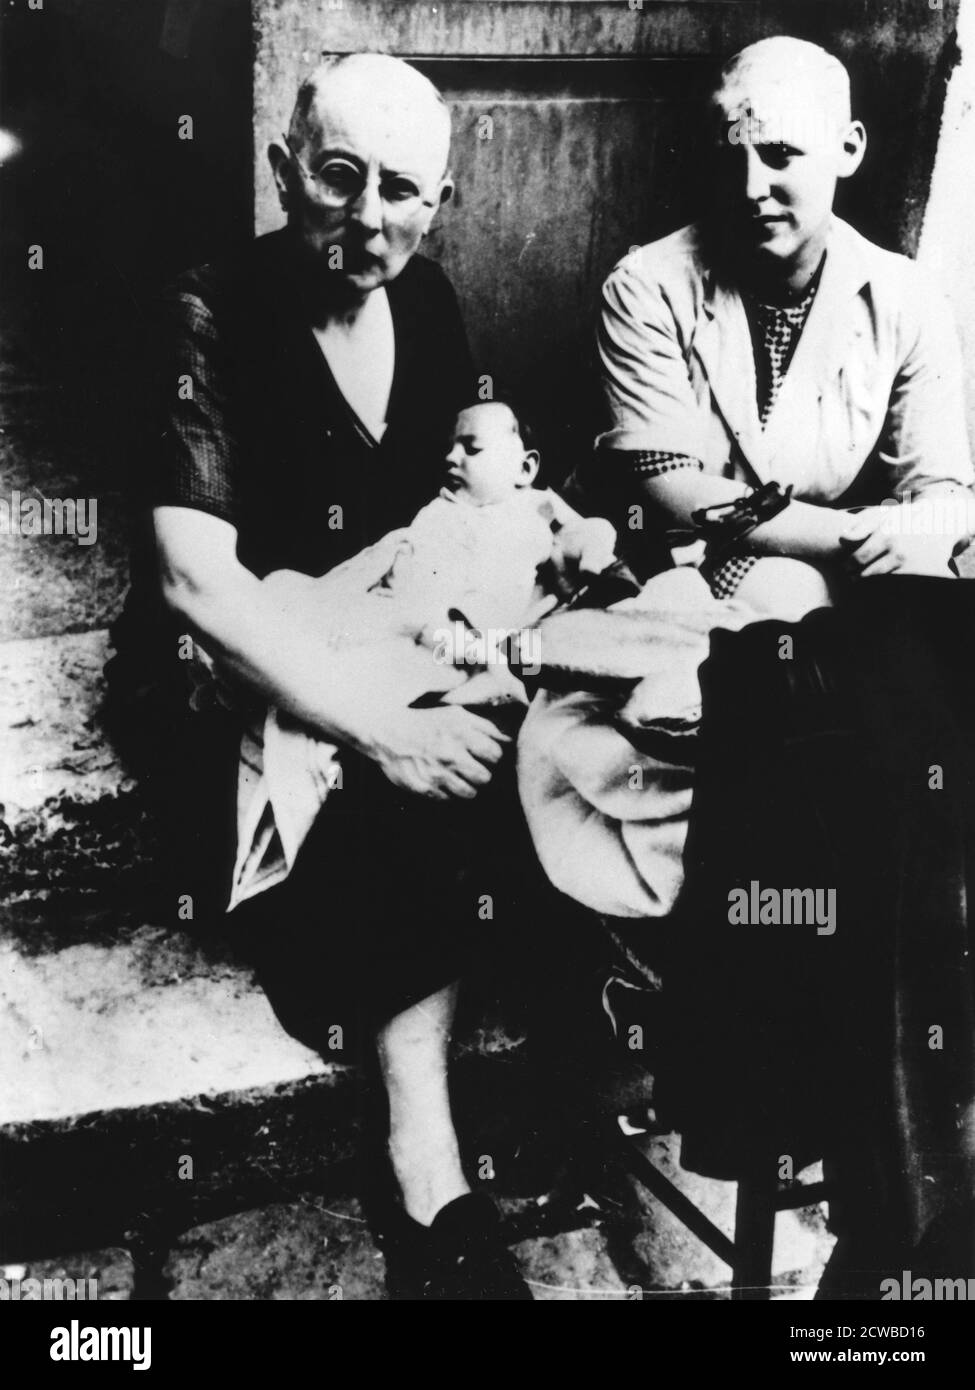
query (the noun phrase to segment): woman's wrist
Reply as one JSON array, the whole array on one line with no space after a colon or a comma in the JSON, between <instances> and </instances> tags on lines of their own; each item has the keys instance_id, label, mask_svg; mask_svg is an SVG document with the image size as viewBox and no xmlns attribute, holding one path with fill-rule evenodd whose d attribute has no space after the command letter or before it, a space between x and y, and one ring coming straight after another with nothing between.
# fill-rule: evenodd
<instances>
[{"instance_id":1,"label":"woman's wrist","mask_svg":"<svg viewBox=\"0 0 975 1390\"><path fill-rule=\"evenodd\" d=\"M835 508L793 500L785 510L756 527L747 538L748 549L755 554L787 557L819 561L839 558L844 552L842 538L850 523L850 514Z\"/></svg>"},{"instance_id":2,"label":"woman's wrist","mask_svg":"<svg viewBox=\"0 0 975 1390\"><path fill-rule=\"evenodd\" d=\"M361 690L343 690L342 673L333 669L329 671L328 687L324 690L317 690L298 717L319 736L350 748L368 757L374 757L377 744L377 731L382 721L375 700L364 698Z\"/></svg>"}]
</instances>

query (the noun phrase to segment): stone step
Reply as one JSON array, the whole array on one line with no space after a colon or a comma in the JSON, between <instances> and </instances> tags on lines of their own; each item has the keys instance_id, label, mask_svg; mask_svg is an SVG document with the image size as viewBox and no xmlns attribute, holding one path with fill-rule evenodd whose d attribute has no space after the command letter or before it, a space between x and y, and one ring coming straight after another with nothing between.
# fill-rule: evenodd
<instances>
[{"instance_id":1,"label":"stone step","mask_svg":"<svg viewBox=\"0 0 975 1390\"><path fill-rule=\"evenodd\" d=\"M138 914L123 883L140 884L156 853L154 827L143 797L106 738L98 711L104 695L103 666L111 651L106 630L0 642L0 1051L6 1060L0 1078L0 1230L5 1251L125 1240L127 1230L178 1212L177 1226L250 1202L279 1200L283 1183L328 1183L354 1150L358 1106L354 1070L344 1055L326 1061L285 1034L225 930L194 937L180 924ZM460 1046L467 1072L511 1055L511 1041L496 1030L472 1034Z\"/></svg>"},{"instance_id":2,"label":"stone step","mask_svg":"<svg viewBox=\"0 0 975 1390\"><path fill-rule=\"evenodd\" d=\"M120 479L131 477L131 456L119 455L89 409L83 422L72 408L75 392L49 377L50 355L36 341L35 324L18 323L9 292L4 294L4 321L0 327L0 476L3 499L10 511L0 552L0 641L106 628L120 610L129 580L129 553L132 536L130 504L119 488ZM46 501L76 504L65 513L58 507L53 517L63 517L60 533L35 535L32 503Z\"/></svg>"},{"instance_id":3,"label":"stone step","mask_svg":"<svg viewBox=\"0 0 975 1390\"><path fill-rule=\"evenodd\" d=\"M0 908L0 1173L0 1262L101 1245L165 1247L193 1224L309 1191L334 1195L355 1191L350 1165L355 1149L363 1093L352 1053L341 1047L325 1059L285 1034L227 930L196 937L173 926L121 918L108 908L68 909L62 901L33 900ZM507 1119L520 1039L498 1026L466 1027L457 1043L461 1111Z\"/></svg>"},{"instance_id":4,"label":"stone step","mask_svg":"<svg viewBox=\"0 0 975 1390\"><path fill-rule=\"evenodd\" d=\"M107 630L0 642L0 901L85 895L103 891L117 900L124 886L144 875L156 852L151 816L133 778L126 773L103 728L100 711L105 692L103 667L111 652Z\"/></svg>"},{"instance_id":5,"label":"stone step","mask_svg":"<svg viewBox=\"0 0 975 1390\"><path fill-rule=\"evenodd\" d=\"M8 918L0 942L4 1011L0 1024L0 1051L18 1065L6 1068L0 1091L0 1125L56 1123L107 1109L178 1103L184 1098L252 1090L327 1073L326 1063L282 1032L261 992L225 940L203 946L185 933L156 925L114 925L96 913L66 928L34 911Z\"/></svg>"},{"instance_id":6,"label":"stone step","mask_svg":"<svg viewBox=\"0 0 975 1390\"><path fill-rule=\"evenodd\" d=\"M352 1163L358 1129L361 1093L355 1068L341 1054L329 1062L284 1035L227 933L200 941L170 927L118 920L106 911L66 918L48 904L27 904L0 914L0 1050L6 1061L0 1084L0 1263L29 1261L33 1270L62 1253L116 1247L131 1252L142 1297L172 1295L172 1260L192 1229L237 1219L240 1213L299 1203L330 1210L356 1193ZM728 1270L652 1198L610 1167L608 1144L603 1164L596 1158L533 1200L505 1201L508 1227L522 1259L542 1258L560 1232L610 1222L612 1260L598 1280L582 1270L538 1272L541 1296L578 1297L627 1286L657 1298L667 1290L727 1296ZM496 1026L461 1032L455 1094L467 1133L479 1137L467 1154L481 1178L485 1153L492 1157L492 1192L525 1191L491 1139L508 1128L528 1135L539 1120L515 1074L524 1071L520 1039ZM821 1212L782 1213L776 1225L776 1296L811 1297L830 1247ZM677 1137L650 1133L634 1141L727 1235L733 1232L734 1184L708 1180L681 1170ZM340 1251L343 1282L355 1282L357 1261L374 1259L367 1242L359 1254ZM602 1101L611 1111L617 1088L607 1073ZM146 1269L155 1271L157 1295L145 1294Z\"/></svg>"},{"instance_id":7,"label":"stone step","mask_svg":"<svg viewBox=\"0 0 975 1390\"><path fill-rule=\"evenodd\" d=\"M347 1067L341 1058L330 1064L283 1033L263 995L227 940L198 941L166 927L116 921L98 912L66 919L41 903L4 911L0 936L0 1049L6 1061L0 1081L0 1142L4 1151L0 1214L4 1245L53 1239L60 1245L66 1229L85 1228L87 1217L116 1234L141 1211L166 1206L178 1198L180 1158L190 1158L187 1194L215 1196L245 1164L266 1159L297 1116L314 1114L322 1123L317 1162L328 1164L348 1148L353 1120Z\"/></svg>"}]
</instances>

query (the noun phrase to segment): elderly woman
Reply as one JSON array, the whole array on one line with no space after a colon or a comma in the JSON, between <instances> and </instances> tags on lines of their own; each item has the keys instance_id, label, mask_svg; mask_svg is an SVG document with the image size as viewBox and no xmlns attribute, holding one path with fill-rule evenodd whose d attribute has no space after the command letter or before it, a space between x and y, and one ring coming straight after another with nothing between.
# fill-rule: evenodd
<instances>
[{"instance_id":1,"label":"elderly woman","mask_svg":"<svg viewBox=\"0 0 975 1390\"><path fill-rule=\"evenodd\" d=\"M495 886L487 866L474 878L477 825L499 813L492 776L509 740L493 722L461 707L406 708L357 665L357 652L323 652L320 635L277 604L261 577L281 568L319 576L412 517L438 489L448 428L475 385L455 295L439 267L415 254L438 209L450 196L448 111L425 77L393 57L357 55L326 62L301 87L287 134L269 153L287 227L258 240L235 263L203 267L178 279L170 298L172 336L162 459L151 504L166 604L245 698L274 708L342 749L343 788L329 797L287 880L229 916L286 1028L334 1061L348 1056L360 1032L376 1050L388 1105L388 1148L372 1166L370 1212L386 1254L391 1289L402 1297L530 1299L503 1242L492 1203L471 1193L460 1158L447 1089L447 1052L459 978L472 968L479 932L478 895Z\"/></svg>"}]
</instances>

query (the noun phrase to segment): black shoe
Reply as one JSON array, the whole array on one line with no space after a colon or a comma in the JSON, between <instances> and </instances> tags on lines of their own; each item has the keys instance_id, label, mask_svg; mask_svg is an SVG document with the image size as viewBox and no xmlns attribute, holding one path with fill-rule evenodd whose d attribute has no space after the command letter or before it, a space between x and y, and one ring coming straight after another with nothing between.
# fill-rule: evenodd
<instances>
[{"instance_id":1,"label":"black shoe","mask_svg":"<svg viewBox=\"0 0 975 1390\"><path fill-rule=\"evenodd\" d=\"M396 1301L420 1301L425 1298L431 1271L431 1250L430 1229L412 1219L397 1201L388 1201L381 1213L373 1209L369 1221L374 1239L384 1258L386 1273L386 1286L390 1299Z\"/></svg>"},{"instance_id":2,"label":"black shoe","mask_svg":"<svg viewBox=\"0 0 975 1390\"><path fill-rule=\"evenodd\" d=\"M380 1216L377 1212L371 1222L374 1237L385 1259L387 1292L394 1301L534 1301L503 1239L499 1215L490 1200L478 1195L466 1194L443 1207L429 1228L413 1220L398 1203L388 1203Z\"/></svg>"},{"instance_id":3,"label":"black shoe","mask_svg":"<svg viewBox=\"0 0 975 1390\"><path fill-rule=\"evenodd\" d=\"M522 1278L503 1238L500 1219L492 1202L482 1195L468 1193L452 1201L438 1212L429 1230L430 1270L423 1297L431 1301L534 1301L529 1288Z\"/></svg>"}]
</instances>

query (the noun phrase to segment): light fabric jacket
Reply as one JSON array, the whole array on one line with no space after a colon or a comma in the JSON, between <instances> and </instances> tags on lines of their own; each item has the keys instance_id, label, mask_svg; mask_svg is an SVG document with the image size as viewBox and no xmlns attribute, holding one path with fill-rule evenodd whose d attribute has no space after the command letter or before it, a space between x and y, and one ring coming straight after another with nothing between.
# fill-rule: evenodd
<instances>
[{"instance_id":1,"label":"light fabric jacket","mask_svg":"<svg viewBox=\"0 0 975 1390\"><path fill-rule=\"evenodd\" d=\"M973 471L964 415L961 360L952 318L945 301L912 260L879 248L834 216L820 285L774 408L763 432L759 421L752 341L740 293L717 279L704 260L701 229L693 225L629 253L605 281L598 344L611 426L597 443L617 450L666 450L700 458L706 472L758 483L774 479L808 501L835 503L856 483L863 502L920 493L935 483L972 484Z\"/></svg>"}]
</instances>

